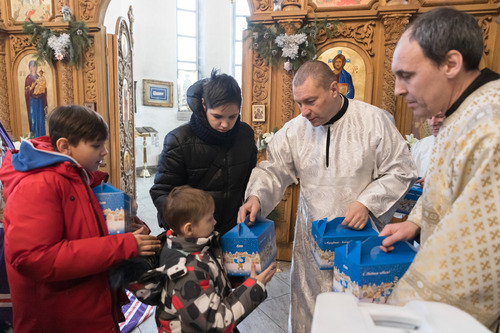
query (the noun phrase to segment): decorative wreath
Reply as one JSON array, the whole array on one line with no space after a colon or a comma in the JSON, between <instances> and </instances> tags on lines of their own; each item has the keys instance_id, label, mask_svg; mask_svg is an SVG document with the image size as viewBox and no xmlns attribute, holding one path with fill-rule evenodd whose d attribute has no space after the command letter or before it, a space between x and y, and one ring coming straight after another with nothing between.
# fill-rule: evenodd
<instances>
[{"instance_id":1,"label":"decorative wreath","mask_svg":"<svg viewBox=\"0 0 500 333\"><path fill-rule=\"evenodd\" d=\"M86 47L91 45L91 41L89 37L89 29L85 22L81 21L75 21L71 20L70 10L65 6L63 9L63 14L64 20L69 22L69 29L64 31L58 30L52 30L34 22L30 19L23 24L23 32L31 35L31 42L36 45L36 60L38 64L44 62L53 63L54 59L58 61L69 61L70 65L78 66L83 52Z\"/></svg>"},{"instance_id":2,"label":"decorative wreath","mask_svg":"<svg viewBox=\"0 0 500 333\"><path fill-rule=\"evenodd\" d=\"M283 26L277 23L270 26L261 23L253 24L249 24L248 28L251 33L246 37L251 39L250 47L256 51L262 58L270 60L273 65L284 60L284 69L288 71L298 69L303 62L316 59L317 55L317 51L315 41L320 32L326 34L328 38L332 38L334 34L339 21L328 22L328 18L318 21L316 17L314 21L297 29L294 25L290 24L295 32L291 35L286 34Z\"/></svg>"}]
</instances>

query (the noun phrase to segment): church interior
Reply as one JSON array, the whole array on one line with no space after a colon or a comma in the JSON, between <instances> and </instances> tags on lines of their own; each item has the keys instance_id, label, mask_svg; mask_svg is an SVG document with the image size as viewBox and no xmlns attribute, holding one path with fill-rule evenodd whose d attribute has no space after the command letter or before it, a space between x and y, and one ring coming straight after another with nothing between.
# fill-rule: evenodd
<instances>
[{"instance_id":1,"label":"church interior","mask_svg":"<svg viewBox=\"0 0 500 333\"><path fill-rule=\"evenodd\" d=\"M500 0L492 0L147 0L5 0L0 3L0 120L13 141L47 134L43 117L40 132L33 133L29 117L29 99L25 93L26 86L35 83L27 80L33 70L43 85L39 94L44 94L44 108L49 111L60 105L80 104L100 114L109 125L110 135L106 144L109 152L99 169L110 174L109 182L137 200L139 216L150 225L153 235L161 232L156 221L156 210L149 196L165 135L190 120L191 112L186 101L186 91L192 83L209 76L213 68L233 76L240 85L242 93L241 119L254 130L258 162L267 159L263 136L276 130L300 114L299 106L294 102L292 82L297 69L303 61L317 59L324 62L333 70L338 66L350 76L350 83L342 83L340 89L351 98L382 108L391 114L398 130L405 139L422 139L432 134L426 119L415 117L401 96L395 96L395 77L391 68L396 45L409 23L418 16L438 7L450 6L474 16L482 30L484 39L484 54L479 66L500 73ZM300 183L288 186L280 203L273 212L277 246L278 272L269 289L269 300L239 326L240 332L286 332L288 327L290 262L292 258L296 214L300 193ZM278 34L271 31L283 32L288 35L304 33L311 46L301 46L294 57L287 58L271 46ZM58 50L56 45L66 43L62 38L63 33L71 31L72 53ZM156 331L153 316L132 331L136 333ZM53 39L39 43L52 32L58 32Z\"/></svg>"}]
</instances>

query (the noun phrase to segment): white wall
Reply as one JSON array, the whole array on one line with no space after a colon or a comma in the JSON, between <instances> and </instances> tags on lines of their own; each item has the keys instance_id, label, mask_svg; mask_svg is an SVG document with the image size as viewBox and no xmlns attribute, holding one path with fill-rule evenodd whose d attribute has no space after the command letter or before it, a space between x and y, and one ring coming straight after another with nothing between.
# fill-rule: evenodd
<instances>
[{"instance_id":1,"label":"white wall","mask_svg":"<svg viewBox=\"0 0 500 333\"><path fill-rule=\"evenodd\" d=\"M177 73L176 24L176 0L111 0L108 6L104 22L107 33L115 33L116 20L121 16L128 20L128 9L131 4L134 16L133 33L134 44L133 55L133 71L134 79L137 83L135 127L149 126L155 128L159 133L158 147L151 145L151 140L147 138L147 155L148 165L156 167L164 138L167 133L185 122L177 120ZM230 36L232 6L229 0L200 1L201 24L200 29L201 48L200 52L203 56L200 65L202 78L208 76L212 68L220 69L224 73L231 74L230 61L231 40ZM142 102L143 79L150 79L164 81L170 81L174 83L174 108L144 106ZM136 167L141 167L143 163L143 138L136 138Z\"/></svg>"}]
</instances>

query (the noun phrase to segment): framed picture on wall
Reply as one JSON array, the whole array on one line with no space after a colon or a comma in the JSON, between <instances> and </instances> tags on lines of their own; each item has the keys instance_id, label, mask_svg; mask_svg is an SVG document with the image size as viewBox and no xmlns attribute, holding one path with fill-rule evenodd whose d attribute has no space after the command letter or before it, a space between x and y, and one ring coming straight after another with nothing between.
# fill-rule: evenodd
<instances>
[{"instance_id":1,"label":"framed picture on wall","mask_svg":"<svg viewBox=\"0 0 500 333\"><path fill-rule=\"evenodd\" d=\"M265 105L252 105L252 122L265 122Z\"/></svg>"},{"instance_id":2,"label":"framed picture on wall","mask_svg":"<svg viewBox=\"0 0 500 333\"><path fill-rule=\"evenodd\" d=\"M143 104L147 106L173 107L173 82L169 82L143 79Z\"/></svg>"}]
</instances>

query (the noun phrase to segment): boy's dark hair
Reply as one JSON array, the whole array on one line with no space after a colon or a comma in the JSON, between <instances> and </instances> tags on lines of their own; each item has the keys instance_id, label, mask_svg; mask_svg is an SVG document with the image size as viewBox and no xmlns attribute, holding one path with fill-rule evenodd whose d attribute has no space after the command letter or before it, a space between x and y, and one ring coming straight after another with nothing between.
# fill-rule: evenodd
<instances>
[{"instance_id":1,"label":"boy's dark hair","mask_svg":"<svg viewBox=\"0 0 500 333\"><path fill-rule=\"evenodd\" d=\"M93 141L103 141L107 139L109 134L109 129L104 119L96 112L83 106L77 105L58 106L50 113L48 121L49 125L49 133L52 146L57 152L56 141L61 138L66 138L71 145L76 146L82 139L84 142Z\"/></svg>"},{"instance_id":2,"label":"boy's dark hair","mask_svg":"<svg viewBox=\"0 0 500 333\"><path fill-rule=\"evenodd\" d=\"M189 222L196 226L202 217L214 209L215 205L212 196L208 193L202 190L193 188L188 185L185 185L174 188L169 194L166 200L163 217L166 224L177 234L182 234L181 230L184 225Z\"/></svg>"},{"instance_id":3,"label":"boy's dark hair","mask_svg":"<svg viewBox=\"0 0 500 333\"><path fill-rule=\"evenodd\" d=\"M226 74L218 74L218 70L213 69L211 73L211 77L204 83L202 96L207 109L212 109L222 105L231 104L236 104L240 109L242 100L241 90L236 80L232 77Z\"/></svg>"}]
</instances>

